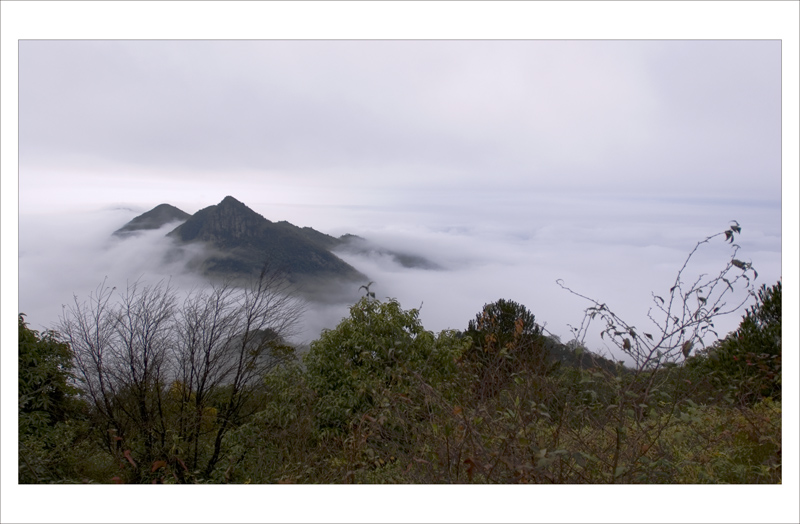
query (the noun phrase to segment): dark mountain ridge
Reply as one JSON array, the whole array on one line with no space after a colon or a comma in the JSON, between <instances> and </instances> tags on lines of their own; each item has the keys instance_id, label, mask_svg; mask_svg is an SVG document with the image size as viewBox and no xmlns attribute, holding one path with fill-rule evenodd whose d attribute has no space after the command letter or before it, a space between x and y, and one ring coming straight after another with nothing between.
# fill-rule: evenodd
<instances>
[{"instance_id":1,"label":"dark mountain ridge","mask_svg":"<svg viewBox=\"0 0 800 524\"><path fill-rule=\"evenodd\" d=\"M220 203L203 208L191 215L169 204L163 204L135 218L116 231L114 235L124 237L142 230L156 229L175 221L183 221L166 235L175 242L175 248L169 257L177 257L187 246L201 244L204 248L199 255L193 254L186 267L210 277L235 278L257 276L265 265L280 271L292 282L313 282L316 287L336 281L364 282L369 278L339 257L336 253L388 256L397 263L407 268L438 269L437 265L421 256L391 251L355 235L347 234L337 238L308 227L298 227L286 221L272 222L231 196L226 196Z\"/></svg>"},{"instance_id":2,"label":"dark mountain ridge","mask_svg":"<svg viewBox=\"0 0 800 524\"><path fill-rule=\"evenodd\" d=\"M117 236L126 236L138 232L136 231L157 229L169 223L179 221L186 221L191 215L174 206L165 203L159 205L143 214L136 217L119 229L112 233Z\"/></svg>"},{"instance_id":3,"label":"dark mountain ridge","mask_svg":"<svg viewBox=\"0 0 800 524\"><path fill-rule=\"evenodd\" d=\"M282 272L293 282L312 276L326 279L335 278L355 281L367 279L364 275L329 251L328 246L334 246L338 240L309 228L300 228L286 222L273 223L231 196L227 196L218 204L201 209L167 235L181 244L202 242L212 248L210 253L201 264L201 271L210 276L256 276L266 264Z\"/></svg>"}]
</instances>

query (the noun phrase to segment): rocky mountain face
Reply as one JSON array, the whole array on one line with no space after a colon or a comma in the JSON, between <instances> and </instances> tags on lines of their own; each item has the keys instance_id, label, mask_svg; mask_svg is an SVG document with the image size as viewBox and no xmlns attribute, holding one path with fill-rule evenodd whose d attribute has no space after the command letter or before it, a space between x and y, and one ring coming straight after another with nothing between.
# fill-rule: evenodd
<instances>
[{"instance_id":1,"label":"rocky mountain face","mask_svg":"<svg viewBox=\"0 0 800 524\"><path fill-rule=\"evenodd\" d=\"M217 205L210 206L200 210L192 216L183 224L167 235L185 242L202 241L215 243L222 247L233 246L249 239L257 239L262 232L264 226L272 223L232 197L228 196Z\"/></svg>"}]
</instances>

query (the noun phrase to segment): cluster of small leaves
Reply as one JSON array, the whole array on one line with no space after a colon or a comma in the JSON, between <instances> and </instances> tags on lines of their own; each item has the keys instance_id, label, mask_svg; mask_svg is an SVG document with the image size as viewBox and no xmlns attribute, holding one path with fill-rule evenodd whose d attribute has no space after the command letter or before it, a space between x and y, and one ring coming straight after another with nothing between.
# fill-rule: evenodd
<instances>
[{"instance_id":1,"label":"cluster of small leaves","mask_svg":"<svg viewBox=\"0 0 800 524\"><path fill-rule=\"evenodd\" d=\"M567 291L593 303L585 311L584 319L579 327L573 327L572 331L578 340L583 341L593 320L598 318L605 323L600 333L601 339L608 339L623 352L632 358L636 367L641 369L658 367L667 362L674 362L687 359L696 347L705 347L708 336L720 337L714 328L714 318L731 313L742 307L753 294L753 285L750 275L755 279L758 275L751 263L742 261L736 258L740 246L734 244L731 259L717 275L710 276L703 273L690 282L684 281L686 271L693 257L702 246L721 236L732 243L736 234L741 233L741 226L733 220L730 228L698 242L685 260L665 298L652 293L654 306L646 314L656 328L652 333L637 329L618 316L605 304L575 292L567 287L559 279L558 284ZM743 292L744 298L728 306L729 297ZM738 274L734 269L742 270Z\"/></svg>"},{"instance_id":2,"label":"cluster of small leaves","mask_svg":"<svg viewBox=\"0 0 800 524\"><path fill-rule=\"evenodd\" d=\"M697 405L689 402L663 433L659 443L662 455L673 467L672 482L697 484L722 483L775 484L781 482L781 403L765 399L751 406L735 408L722 404Z\"/></svg>"}]
</instances>

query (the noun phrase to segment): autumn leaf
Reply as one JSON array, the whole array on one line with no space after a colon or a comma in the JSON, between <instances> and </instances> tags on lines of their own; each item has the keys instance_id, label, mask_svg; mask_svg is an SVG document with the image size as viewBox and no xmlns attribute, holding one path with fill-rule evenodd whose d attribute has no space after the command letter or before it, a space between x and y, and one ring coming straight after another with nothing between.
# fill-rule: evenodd
<instances>
[{"instance_id":1,"label":"autumn leaf","mask_svg":"<svg viewBox=\"0 0 800 524\"><path fill-rule=\"evenodd\" d=\"M123 455L135 469L138 467L134 460L132 459L130 450L124 450Z\"/></svg>"},{"instance_id":2,"label":"autumn leaf","mask_svg":"<svg viewBox=\"0 0 800 524\"><path fill-rule=\"evenodd\" d=\"M747 268L747 264L737 259L732 259L731 264L738 268L743 270Z\"/></svg>"},{"instance_id":3,"label":"autumn leaf","mask_svg":"<svg viewBox=\"0 0 800 524\"><path fill-rule=\"evenodd\" d=\"M464 460L464 462L468 466L467 471L468 477L470 482L472 482L474 471L476 465L474 461L470 458L468 458Z\"/></svg>"}]
</instances>

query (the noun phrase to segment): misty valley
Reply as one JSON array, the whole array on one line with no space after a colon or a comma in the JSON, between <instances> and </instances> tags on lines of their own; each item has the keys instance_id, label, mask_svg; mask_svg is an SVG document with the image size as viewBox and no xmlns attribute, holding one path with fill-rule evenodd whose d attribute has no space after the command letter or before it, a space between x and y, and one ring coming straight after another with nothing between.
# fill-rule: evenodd
<instances>
[{"instance_id":1,"label":"misty valley","mask_svg":"<svg viewBox=\"0 0 800 524\"><path fill-rule=\"evenodd\" d=\"M737 222L703 240L687 256L668 294L654 295L649 314L656 327L640 330L605 303L560 284L565 294L584 300L584 317L566 342L546 329L546 314L502 295L463 320L460 329L426 330L418 308L407 309L397 299L377 296L372 276L348 263L348 256L377 257L396 266L430 274L447 271L442 263L414 251L390 248L356 235L333 236L283 221L273 223L231 196L191 214L165 203L132 219L112 233L114 245L132 245L143 235L166 232L157 257L202 280L189 290L169 280L133 280L118 288L105 281L87 296L75 296L53 328L37 332L24 312L19 314L19 483L523 483L570 484L781 483L781 282L756 286L757 269L741 259L734 241L743 231ZM319 330L312 341L297 342L310 304L337 303L347 301L348 312L334 327ZM690 279L683 275L698 251L711 244L732 250L716 274ZM590 324L624 359L586 346ZM737 329L717 334L713 321L722 314L742 314Z\"/></svg>"}]
</instances>

